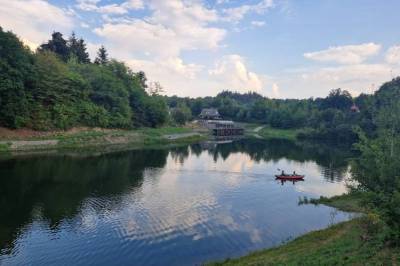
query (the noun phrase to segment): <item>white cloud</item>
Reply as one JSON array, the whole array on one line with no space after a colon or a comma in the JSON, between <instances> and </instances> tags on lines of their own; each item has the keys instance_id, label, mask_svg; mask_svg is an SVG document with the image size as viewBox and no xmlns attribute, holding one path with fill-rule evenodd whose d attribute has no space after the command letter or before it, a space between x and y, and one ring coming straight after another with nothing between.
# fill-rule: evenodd
<instances>
[{"instance_id":1,"label":"white cloud","mask_svg":"<svg viewBox=\"0 0 400 266\"><path fill-rule=\"evenodd\" d=\"M254 91L259 91L263 88L263 83L257 74L248 70L242 57L238 55L228 55L217 61L215 65L215 68L209 71L210 76L215 78L227 87L222 89L226 89L243 92Z\"/></svg>"},{"instance_id":2,"label":"white cloud","mask_svg":"<svg viewBox=\"0 0 400 266\"><path fill-rule=\"evenodd\" d=\"M121 56L124 50L125 57L129 57L146 54L154 58L164 57L169 58L174 57L178 57L182 51L189 50L210 50L218 48L226 33L224 29L208 26L208 23L217 19L216 14L197 3L193 4L187 4L181 1L173 0L168 1L154 0L148 3L153 13L146 20L136 19L127 20L119 22L111 22L95 29L94 32L105 39L107 43Z\"/></svg>"},{"instance_id":3,"label":"white cloud","mask_svg":"<svg viewBox=\"0 0 400 266\"><path fill-rule=\"evenodd\" d=\"M210 88L210 83L204 82L204 80L198 76L203 69L203 66L195 64L185 64L182 59L175 57L177 58L170 58L162 60L137 60L135 59L127 61L127 63L133 71L144 71L150 81L159 81L164 89L166 94L171 95L186 95L197 96L201 95L205 97L206 93L202 93L208 88ZM207 91L208 94L213 92Z\"/></svg>"},{"instance_id":4,"label":"white cloud","mask_svg":"<svg viewBox=\"0 0 400 266\"><path fill-rule=\"evenodd\" d=\"M99 6L98 4L101 0L77 0L77 2L76 7L81 10L86 11L90 11L102 13L107 14L111 14L122 15L127 13L132 9L140 9L144 8L144 4L142 0L131 0L124 2L121 4L111 4Z\"/></svg>"},{"instance_id":5,"label":"white cloud","mask_svg":"<svg viewBox=\"0 0 400 266\"><path fill-rule=\"evenodd\" d=\"M400 45L396 45L398 46L394 46L390 47L386 53L385 58L386 62L390 64L400 64Z\"/></svg>"},{"instance_id":6,"label":"white cloud","mask_svg":"<svg viewBox=\"0 0 400 266\"><path fill-rule=\"evenodd\" d=\"M364 43L366 44L329 47L328 49L314 52L306 53L305 52L304 57L315 61L328 62L334 62L344 64L358 64L363 62L370 57L374 55L378 54L381 48L381 45L373 43Z\"/></svg>"},{"instance_id":7,"label":"white cloud","mask_svg":"<svg viewBox=\"0 0 400 266\"><path fill-rule=\"evenodd\" d=\"M90 28L90 25L84 22L81 22L80 25L82 28Z\"/></svg>"},{"instance_id":8,"label":"white cloud","mask_svg":"<svg viewBox=\"0 0 400 266\"><path fill-rule=\"evenodd\" d=\"M400 68L393 68L389 65L381 63L382 64L365 64L343 65L334 67L330 67L303 69L297 71L287 72L274 79L279 81L281 97L297 98L320 97L325 97L331 89L341 88L349 91L354 97L363 92L366 93L371 93L378 88L383 83L393 78L393 75L400 75Z\"/></svg>"},{"instance_id":9,"label":"white cloud","mask_svg":"<svg viewBox=\"0 0 400 266\"><path fill-rule=\"evenodd\" d=\"M223 9L223 11L224 17L221 19L231 22L238 22L244 18L247 14L254 12L258 14L262 14L266 11L274 6L274 4L273 0L263 0L258 3L253 5L243 5L236 7Z\"/></svg>"},{"instance_id":10,"label":"white cloud","mask_svg":"<svg viewBox=\"0 0 400 266\"><path fill-rule=\"evenodd\" d=\"M230 2L230 0L217 0L216 3L218 5L220 5L225 4Z\"/></svg>"},{"instance_id":11,"label":"white cloud","mask_svg":"<svg viewBox=\"0 0 400 266\"><path fill-rule=\"evenodd\" d=\"M169 78L173 75L185 76L188 79L194 79L197 73L202 70L203 66L195 64L185 64L181 58L176 57L174 58L168 58L168 59L156 62L157 61L137 60L129 60L128 63L132 69L137 71L146 69L150 73L158 73L154 76L157 76L165 80L165 79ZM161 75L167 73L166 77Z\"/></svg>"},{"instance_id":12,"label":"white cloud","mask_svg":"<svg viewBox=\"0 0 400 266\"><path fill-rule=\"evenodd\" d=\"M277 83L273 83L272 86L272 94L273 98L279 98L281 96L280 93L280 89Z\"/></svg>"},{"instance_id":13,"label":"white cloud","mask_svg":"<svg viewBox=\"0 0 400 266\"><path fill-rule=\"evenodd\" d=\"M161 0L152 0L145 3L151 13L148 17L141 19L124 17L115 19L107 17L108 22L93 30L100 37L112 56L128 62L134 71L142 70L147 73L149 80L161 82L168 94L173 93L199 95L198 91L192 92L188 91L188 83L192 87L196 87L200 90L200 84L210 87L210 82L202 82L197 75L203 71L203 66L187 62L182 59L182 53L186 51L202 50L212 52L219 48L226 34L224 29L208 25L218 19L217 13L213 10L205 8L199 1L188 2L176 0L165 1Z\"/></svg>"},{"instance_id":14,"label":"white cloud","mask_svg":"<svg viewBox=\"0 0 400 266\"><path fill-rule=\"evenodd\" d=\"M144 5L143 0L130 0L126 2L125 1L125 5L129 8L134 9L143 9L144 7Z\"/></svg>"},{"instance_id":15,"label":"white cloud","mask_svg":"<svg viewBox=\"0 0 400 266\"><path fill-rule=\"evenodd\" d=\"M20 36L27 45L34 49L40 44L45 41L48 40L51 34L55 30L67 33L72 31L74 23L72 17L65 11L57 7L52 5L48 2L43 0L0 0L0 25L6 30L10 30Z\"/></svg>"},{"instance_id":16,"label":"white cloud","mask_svg":"<svg viewBox=\"0 0 400 266\"><path fill-rule=\"evenodd\" d=\"M253 26L260 27L264 26L266 24L265 21L252 21L251 23Z\"/></svg>"},{"instance_id":17,"label":"white cloud","mask_svg":"<svg viewBox=\"0 0 400 266\"><path fill-rule=\"evenodd\" d=\"M81 10L88 11L93 11L97 10L97 3L101 1L99 0L76 0L77 3L76 7Z\"/></svg>"}]
</instances>

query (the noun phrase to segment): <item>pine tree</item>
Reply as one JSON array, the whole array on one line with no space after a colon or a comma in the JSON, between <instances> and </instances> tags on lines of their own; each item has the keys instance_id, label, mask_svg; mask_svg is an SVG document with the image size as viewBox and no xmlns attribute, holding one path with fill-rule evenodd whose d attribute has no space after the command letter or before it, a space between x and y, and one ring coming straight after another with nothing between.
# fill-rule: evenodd
<instances>
[{"instance_id":1,"label":"pine tree","mask_svg":"<svg viewBox=\"0 0 400 266\"><path fill-rule=\"evenodd\" d=\"M108 58L108 54L104 46L101 46L98 51L97 56L94 62L99 65L104 65L108 63L109 62Z\"/></svg>"},{"instance_id":2,"label":"pine tree","mask_svg":"<svg viewBox=\"0 0 400 266\"><path fill-rule=\"evenodd\" d=\"M90 63L90 60L89 55L86 50L86 45L83 39L77 39L74 32L73 32L70 38L69 37L68 45L70 53L70 58L75 57L78 63Z\"/></svg>"},{"instance_id":3,"label":"pine tree","mask_svg":"<svg viewBox=\"0 0 400 266\"><path fill-rule=\"evenodd\" d=\"M69 48L67 44L67 42L63 37L63 35L59 32L53 32L52 37L52 39L48 41L48 42L41 45L38 50L41 51L50 51L56 53L62 60L66 62L69 58L70 54Z\"/></svg>"}]
</instances>

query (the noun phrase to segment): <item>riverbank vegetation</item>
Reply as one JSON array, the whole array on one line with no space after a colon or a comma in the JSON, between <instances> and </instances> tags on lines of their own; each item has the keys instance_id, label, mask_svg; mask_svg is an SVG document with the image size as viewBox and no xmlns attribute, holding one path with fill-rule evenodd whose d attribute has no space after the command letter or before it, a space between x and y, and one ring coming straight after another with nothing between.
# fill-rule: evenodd
<instances>
[{"instance_id":1,"label":"riverbank vegetation","mask_svg":"<svg viewBox=\"0 0 400 266\"><path fill-rule=\"evenodd\" d=\"M266 139L284 139L291 140L293 141L297 139L298 135L301 131L302 130L296 129L284 129L268 127L263 127L257 134L262 137Z\"/></svg>"},{"instance_id":2,"label":"riverbank vegetation","mask_svg":"<svg viewBox=\"0 0 400 266\"><path fill-rule=\"evenodd\" d=\"M396 265L400 260L400 247L396 245L391 245L385 237L385 224L364 205L368 202L368 198L365 193L355 192L350 193L330 198L322 197L318 199L300 199L298 204L323 204L331 206L343 211L363 213L363 215L350 221L337 224L325 229L309 233L281 246L253 253L237 259L229 259L222 262L213 263L210 265Z\"/></svg>"},{"instance_id":3,"label":"riverbank vegetation","mask_svg":"<svg viewBox=\"0 0 400 266\"><path fill-rule=\"evenodd\" d=\"M257 252L238 259L227 260L223 262L210 264L213 265L396 265L400 260L400 247L382 246L378 235L368 231L364 218L357 218L351 221L338 224L327 229L313 232L305 235L279 247Z\"/></svg>"},{"instance_id":4,"label":"riverbank vegetation","mask_svg":"<svg viewBox=\"0 0 400 266\"><path fill-rule=\"evenodd\" d=\"M47 150L75 149L86 148L94 148L99 147L112 146L116 149L120 146L132 148L133 147L141 147L151 145L156 145L176 143L182 144L199 141L207 138L207 134L203 132L199 132L190 128L178 127L164 127L160 128L143 128L135 130L112 129L94 128L75 128L65 131L41 131L15 130L9 131L8 135L4 133L4 130L0 130L0 153L7 154L7 152L16 152L21 151L25 153Z\"/></svg>"}]
</instances>

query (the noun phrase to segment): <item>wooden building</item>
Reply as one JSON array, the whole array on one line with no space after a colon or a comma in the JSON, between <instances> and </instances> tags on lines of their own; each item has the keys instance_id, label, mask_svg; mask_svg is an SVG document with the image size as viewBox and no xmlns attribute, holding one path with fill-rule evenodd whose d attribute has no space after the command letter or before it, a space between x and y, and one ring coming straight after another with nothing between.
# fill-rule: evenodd
<instances>
[{"instance_id":1,"label":"wooden building","mask_svg":"<svg viewBox=\"0 0 400 266\"><path fill-rule=\"evenodd\" d=\"M222 120L222 119L217 109L209 108L211 109L203 109L200 115L199 116L201 125L206 128L210 130L214 136L234 136L243 135L244 133L244 129L240 127L237 126L233 121L229 120Z\"/></svg>"},{"instance_id":2,"label":"wooden building","mask_svg":"<svg viewBox=\"0 0 400 266\"><path fill-rule=\"evenodd\" d=\"M219 113L217 109L213 108L206 108L202 110L199 116L200 119L205 120L220 120L222 119L220 114Z\"/></svg>"}]
</instances>

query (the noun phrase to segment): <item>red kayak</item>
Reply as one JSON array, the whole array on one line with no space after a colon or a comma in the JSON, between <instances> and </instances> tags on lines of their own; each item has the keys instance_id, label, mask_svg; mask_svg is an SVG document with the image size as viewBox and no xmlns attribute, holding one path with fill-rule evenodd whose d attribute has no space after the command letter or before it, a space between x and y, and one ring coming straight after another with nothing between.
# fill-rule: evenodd
<instances>
[{"instance_id":1,"label":"red kayak","mask_svg":"<svg viewBox=\"0 0 400 266\"><path fill-rule=\"evenodd\" d=\"M275 175L276 179L287 180L302 180L304 179L304 175Z\"/></svg>"}]
</instances>

